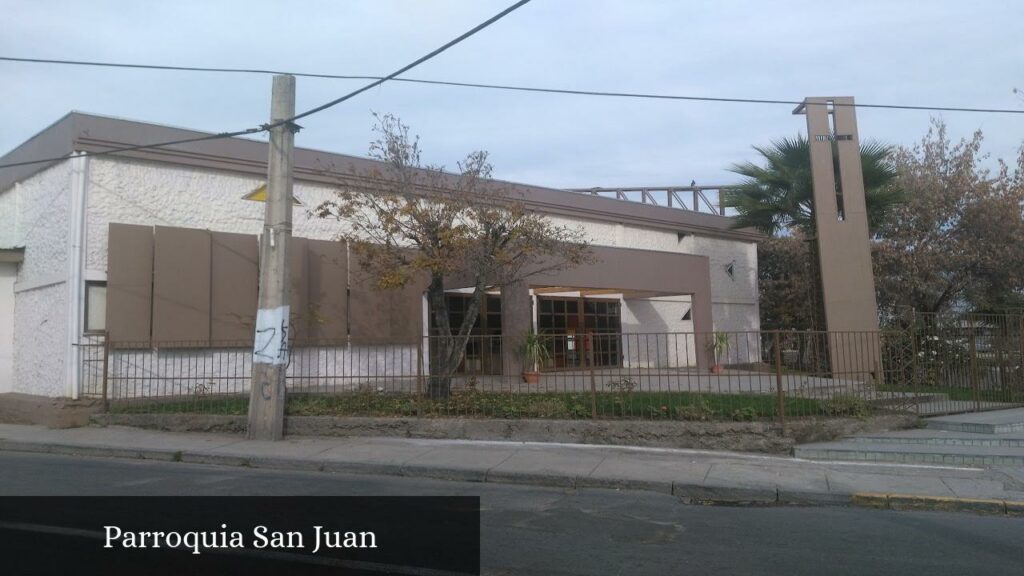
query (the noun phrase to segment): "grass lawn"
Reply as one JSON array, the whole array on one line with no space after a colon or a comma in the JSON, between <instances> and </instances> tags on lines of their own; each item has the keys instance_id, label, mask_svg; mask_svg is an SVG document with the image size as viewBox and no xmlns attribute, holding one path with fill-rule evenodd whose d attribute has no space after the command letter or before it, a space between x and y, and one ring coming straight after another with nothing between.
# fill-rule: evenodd
<instances>
[{"instance_id":1,"label":"grass lawn","mask_svg":"<svg viewBox=\"0 0 1024 576\"><path fill-rule=\"evenodd\" d=\"M590 394L548 393L507 394L488 392L456 392L446 401L429 400L406 394L354 393L323 395L302 394L289 396L286 408L287 415L308 416L446 417L588 419L592 418L592 398ZM702 420L759 420L776 418L776 401L775 395L727 394L699 394L683 392L636 392L624 394L602 393L596 397L598 417L605 418ZM247 414L248 396L215 399L199 398L181 401L139 402L111 405L111 411L117 413L197 413L243 415ZM786 416L839 415L860 415L861 408L852 403L833 403L801 398L785 398Z\"/></svg>"}]
</instances>

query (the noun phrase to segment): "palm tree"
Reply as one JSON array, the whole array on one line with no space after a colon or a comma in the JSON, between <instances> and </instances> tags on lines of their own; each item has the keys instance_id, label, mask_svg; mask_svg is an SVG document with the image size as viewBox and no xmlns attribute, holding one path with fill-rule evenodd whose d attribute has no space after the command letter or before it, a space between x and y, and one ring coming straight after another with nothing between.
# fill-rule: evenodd
<instances>
[{"instance_id":1,"label":"palm tree","mask_svg":"<svg viewBox=\"0 0 1024 576\"><path fill-rule=\"evenodd\" d=\"M802 134L794 138L785 138L775 141L768 147L753 147L766 161L765 167L749 162L734 165L730 170L746 178L738 187L723 192L722 200L723 206L737 210L736 227L751 227L775 237L789 229L799 229L809 237L814 237L813 194L810 164L810 148L807 140ZM902 193L895 184L897 173L891 161L892 147L871 141L860 146L869 228L874 231L894 205L902 201Z\"/></svg>"}]
</instances>

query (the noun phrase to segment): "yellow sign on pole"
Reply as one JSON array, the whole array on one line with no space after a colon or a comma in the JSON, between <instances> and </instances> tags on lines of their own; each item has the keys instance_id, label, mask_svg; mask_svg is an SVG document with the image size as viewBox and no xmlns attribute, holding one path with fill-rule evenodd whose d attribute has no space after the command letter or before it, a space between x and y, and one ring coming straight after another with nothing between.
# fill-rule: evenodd
<instances>
[{"instance_id":1,"label":"yellow sign on pole","mask_svg":"<svg viewBox=\"0 0 1024 576\"><path fill-rule=\"evenodd\" d=\"M241 198L247 200L261 202L266 202L267 196L267 184L265 183ZM293 204L299 206L303 205L293 196Z\"/></svg>"}]
</instances>

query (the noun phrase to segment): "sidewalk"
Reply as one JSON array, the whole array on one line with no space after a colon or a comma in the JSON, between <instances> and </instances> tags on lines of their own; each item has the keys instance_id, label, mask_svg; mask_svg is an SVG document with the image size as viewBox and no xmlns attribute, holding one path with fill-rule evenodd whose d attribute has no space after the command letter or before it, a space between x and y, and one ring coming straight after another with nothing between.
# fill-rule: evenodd
<instances>
[{"instance_id":1,"label":"sidewalk","mask_svg":"<svg viewBox=\"0 0 1024 576\"><path fill-rule=\"evenodd\" d=\"M676 495L685 502L735 504L857 505L883 508L959 510L998 514L1024 515L1024 468L977 468L822 461L711 451L590 445L383 438L294 437L278 443L249 440L230 434L161 432L124 427L51 429L40 426L0 424L0 450L110 457L357 474L379 474L467 481L527 484L569 488L597 487L656 491Z\"/></svg>"}]
</instances>

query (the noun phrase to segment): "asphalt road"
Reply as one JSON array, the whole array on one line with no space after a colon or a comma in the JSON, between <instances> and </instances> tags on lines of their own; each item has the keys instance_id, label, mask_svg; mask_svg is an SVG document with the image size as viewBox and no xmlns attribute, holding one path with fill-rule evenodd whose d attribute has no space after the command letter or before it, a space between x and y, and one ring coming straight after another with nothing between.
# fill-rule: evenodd
<instances>
[{"instance_id":1,"label":"asphalt road","mask_svg":"<svg viewBox=\"0 0 1024 576\"><path fill-rule=\"evenodd\" d=\"M0 495L479 495L482 499L482 561L484 574L623 575L758 574L896 574L905 575L1024 574L1024 519L927 512L916 513L840 508L742 508L687 506L670 496L651 493L591 489L574 491L534 487L452 482L398 477L339 475L316 472L292 472L155 462L10 453L0 453Z\"/></svg>"}]
</instances>

